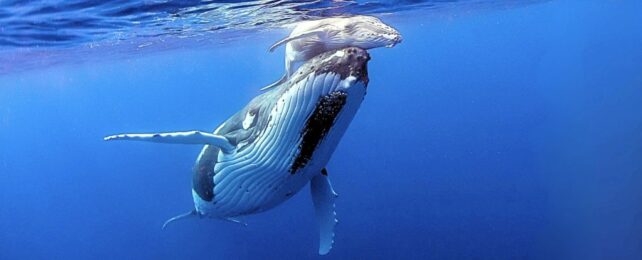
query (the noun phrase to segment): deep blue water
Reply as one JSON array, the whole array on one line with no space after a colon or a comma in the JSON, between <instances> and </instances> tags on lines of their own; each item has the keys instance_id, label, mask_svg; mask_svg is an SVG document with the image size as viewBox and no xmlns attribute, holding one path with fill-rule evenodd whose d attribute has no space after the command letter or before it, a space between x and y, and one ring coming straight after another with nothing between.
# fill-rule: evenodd
<instances>
[{"instance_id":1,"label":"deep blue water","mask_svg":"<svg viewBox=\"0 0 642 260\"><path fill-rule=\"evenodd\" d=\"M429 259L642 259L642 2L638 1L570 1L510 2L477 1L473 4L407 1L372 7L362 3L347 11L375 14L401 31L405 41L394 48L371 50L370 81L367 98L327 167L338 194L336 244L328 257L317 256L317 229L307 187L276 209L245 218L247 227L214 220L186 220L161 231L164 220L192 208L191 169L201 147L144 143L104 143L101 137L115 133L201 129L212 130L282 73L283 50L270 54L265 49L286 33L266 26L224 33L170 38L154 41L154 51L141 51L141 35L129 35L126 44L114 44L110 27L95 27L96 32L61 41L43 38L36 41L6 33L9 27L0 22L1 41L21 39L20 44L6 44L0 58L0 259ZM37 19L24 10L39 9L24 3L3 6L0 17L15 20ZM139 29L117 16L122 26L112 30ZM97 17L94 7L73 12ZM65 34L76 35L78 30L53 28ZM35 33L12 27L10 31L28 34ZM161 12L134 9L134 14ZM102 47L90 50L92 42Z\"/></svg>"}]
</instances>

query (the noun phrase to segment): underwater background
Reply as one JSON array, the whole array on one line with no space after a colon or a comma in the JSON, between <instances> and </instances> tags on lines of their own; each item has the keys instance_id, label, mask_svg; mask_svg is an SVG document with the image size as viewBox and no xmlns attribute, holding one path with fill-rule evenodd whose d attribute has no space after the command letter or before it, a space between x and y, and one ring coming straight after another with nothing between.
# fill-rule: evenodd
<instances>
[{"instance_id":1,"label":"underwater background","mask_svg":"<svg viewBox=\"0 0 642 260\"><path fill-rule=\"evenodd\" d=\"M0 259L589 259L642 259L642 2L637 0L587 1L533 1L203 1L0 1L0 238ZM317 255L318 232L308 188L270 211L244 218L248 227L211 219L189 219L160 230L164 220L193 208L190 171L201 146L119 142L105 143L102 138L113 133L185 130L212 130L241 108L266 85L279 78L283 70L283 48L269 54L266 49L289 32L278 27L302 19L351 13L375 15L401 32L405 40L396 47L370 50L368 95L327 167L335 189L340 195L336 204L339 221L333 250L324 258Z\"/></svg>"}]
</instances>

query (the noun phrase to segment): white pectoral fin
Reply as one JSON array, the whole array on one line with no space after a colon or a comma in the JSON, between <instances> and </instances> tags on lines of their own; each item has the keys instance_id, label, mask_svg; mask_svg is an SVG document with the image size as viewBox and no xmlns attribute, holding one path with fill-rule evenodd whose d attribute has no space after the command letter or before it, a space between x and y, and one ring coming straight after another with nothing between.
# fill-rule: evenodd
<instances>
[{"instance_id":1,"label":"white pectoral fin","mask_svg":"<svg viewBox=\"0 0 642 260\"><path fill-rule=\"evenodd\" d=\"M313 36L317 36L321 37L324 33L323 30L315 30L296 35L291 35L279 41L272 45L269 49L270 52L272 52L278 47L291 41L304 38Z\"/></svg>"},{"instance_id":2,"label":"white pectoral fin","mask_svg":"<svg viewBox=\"0 0 642 260\"><path fill-rule=\"evenodd\" d=\"M314 203L316 216L320 232L319 255L325 255L332 249L334 242L334 228L338 222L335 211L335 200L338 195L334 191L326 174L321 174L316 176L312 179L310 184L313 203ZM323 173L326 173L325 169L323 169Z\"/></svg>"},{"instance_id":3,"label":"white pectoral fin","mask_svg":"<svg viewBox=\"0 0 642 260\"><path fill-rule=\"evenodd\" d=\"M122 140L139 141L143 141L161 143L188 144L209 144L218 147L226 153L230 152L236 147L231 144L227 138L223 136L199 131L186 131L184 132L152 133L148 134L121 134L108 136L104 138L105 141Z\"/></svg>"}]
</instances>

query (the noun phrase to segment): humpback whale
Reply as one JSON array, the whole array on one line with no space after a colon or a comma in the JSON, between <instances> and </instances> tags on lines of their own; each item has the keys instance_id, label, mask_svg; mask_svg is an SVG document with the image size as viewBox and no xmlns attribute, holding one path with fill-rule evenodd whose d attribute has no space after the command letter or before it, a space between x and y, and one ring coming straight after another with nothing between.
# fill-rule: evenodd
<instances>
[{"instance_id":1,"label":"humpback whale","mask_svg":"<svg viewBox=\"0 0 642 260\"><path fill-rule=\"evenodd\" d=\"M285 74L277 81L261 89L268 89L285 81L294 73L295 63L300 62L304 62L322 53L351 46L363 49L369 49L381 47L392 47L401 42L402 38L398 31L382 22L380 19L372 16L356 15L357 16L343 16L305 21L297 23L289 36L279 41L270 47L269 51L271 52L281 45L285 44Z\"/></svg>"},{"instance_id":2,"label":"humpback whale","mask_svg":"<svg viewBox=\"0 0 642 260\"><path fill-rule=\"evenodd\" d=\"M132 134L121 134L104 137L105 141L122 140L204 145L195 162L192 175L192 192L194 208L188 212L172 218L165 223L163 227L177 220L197 216L240 222L237 217L262 212L272 208L287 200L309 183L320 235L319 254L328 254L334 243L334 228L336 223L335 202L337 195L332 187L326 166L333 152L364 99L368 83L367 63L371 59L367 51L353 46L320 54L306 62L286 81L252 99L246 106L228 119L212 132L196 131Z\"/></svg>"}]
</instances>

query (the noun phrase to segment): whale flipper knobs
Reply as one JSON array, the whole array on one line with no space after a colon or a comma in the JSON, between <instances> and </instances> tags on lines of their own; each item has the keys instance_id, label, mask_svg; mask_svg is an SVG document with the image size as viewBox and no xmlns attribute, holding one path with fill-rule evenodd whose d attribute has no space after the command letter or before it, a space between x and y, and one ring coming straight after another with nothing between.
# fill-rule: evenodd
<instances>
[{"instance_id":1,"label":"whale flipper knobs","mask_svg":"<svg viewBox=\"0 0 642 260\"><path fill-rule=\"evenodd\" d=\"M207 144L215 146L227 153L232 152L235 146L231 144L227 138L223 136L208 133L199 131L186 131L182 132L155 133L143 134L121 134L108 136L103 139L106 141L121 140L138 141L142 141L160 143L187 144Z\"/></svg>"},{"instance_id":2,"label":"whale flipper knobs","mask_svg":"<svg viewBox=\"0 0 642 260\"><path fill-rule=\"evenodd\" d=\"M316 216L319 228L319 255L325 255L332 249L334 242L334 228L338 221L336 217L335 206L335 200L337 196L332 187L328 177L326 175L320 174L313 178L310 185L312 198L314 204ZM324 168L322 172L326 172Z\"/></svg>"}]
</instances>

